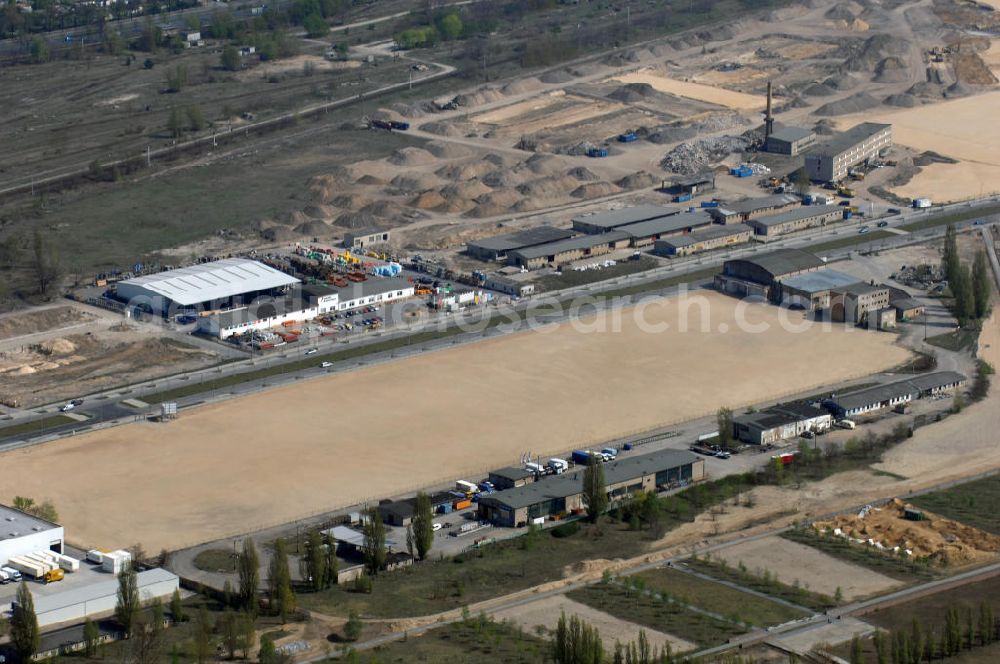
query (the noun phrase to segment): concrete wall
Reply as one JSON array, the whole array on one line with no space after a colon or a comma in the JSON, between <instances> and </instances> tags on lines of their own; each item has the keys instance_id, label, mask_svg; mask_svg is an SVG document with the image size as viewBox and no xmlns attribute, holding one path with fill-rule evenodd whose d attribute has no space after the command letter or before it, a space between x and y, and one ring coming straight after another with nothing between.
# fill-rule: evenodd
<instances>
[{"instance_id":1,"label":"concrete wall","mask_svg":"<svg viewBox=\"0 0 1000 664\"><path fill-rule=\"evenodd\" d=\"M20 532L20 537L0 540L0 566L6 565L7 561L11 558L38 551L50 551L55 545L55 550L62 553L63 549L64 531L63 527L59 526L53 529L40 532L28 531L26 534L16 522L0 521L0 528L6 538L12 532Z\"/></svg>"}]
</instances>

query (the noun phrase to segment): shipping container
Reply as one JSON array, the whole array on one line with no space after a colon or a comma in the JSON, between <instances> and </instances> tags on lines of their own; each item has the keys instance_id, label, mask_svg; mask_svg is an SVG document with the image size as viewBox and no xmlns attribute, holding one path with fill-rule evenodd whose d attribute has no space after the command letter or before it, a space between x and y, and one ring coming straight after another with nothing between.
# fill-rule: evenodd
<instances>
[{"instance_id":1,"label":"shipping container","mask_svg":"<svg viewBox=\"0 0 1000 664\"><path fill-rule=\"evenodd\" d=\"M584 465L588 465L596 461L596 457L589 451L579 450L574 450L571 455L571 459L575 464Z\"/></svg>"},{"instance_id":2,"label":"shipping container","mask_svg":"<svg viewBox=\"0 0 1000 664\"><path fill-rule=\"evenodd\" d=\"M701 208L719 208L719 201L703 201L699 204Z\"/></svg>"},{"instance_id":3,"label":"shipping container","mask_svg":"<svg viewBox=\"0 0 1000 664\"><path fill-rule=\"evenodd\" d=\"M676 202L687 202L692 200L692 194L681 194L674 196L673 201Z\"/></svg>"},{"instance_id":4,"label":"shipping container","mask_svg":"<svg viewBox=\"0 0 1000 664\"><path fill-rule=\"evenodd\" d=\"M22 574L36 579L41 577L45 574L45 569L37 563L25 559L21 557L14 557L7 561L7 566L18 571Z\"/></svg>"},{"instance_id":5,"label":"shipping container","mask_svg":"<svg viewBox=\"0 0 1000 664\"><path fill-rule=\"evenodd\" d=\"M98 564L102 564L103 562L104 553L98 550L94 549L95 550L89 550L86 557L87 561Z\"/></svg>"},{"instance_id":6,"label":"shipping container","mask_svg":"<svg viewBox=\"0 0 1000 664\"><path fill-rule=\"evenodd\" d=\"M71 572L75 572L79 570L80 564L79 560L63 554L58 554L58 563L63 570Z\"/></svg>"},{"instance_id":7,"label":"shipping container","mask_svg":"<svg viewBox=\"0 0 1000 664\"><path fill-rule=\"evenodd\" d=\"M472 506L472 501L468 499L464 499L462 500L456 500L453 504L454 510L460 510L468 508Z\"/></svg>"},{"instance_id":8,"label":"shipping container","mask_svg":"<svg viewBox=\"0 0 1000 664\"><path fill-rule=\"evenodd\" d=\"M618 141L624 143L634 142L637 141L638 137L634 132L626 132L618 136Z\"/></svg>"},{"instance_id":9,"label":"shipping container","mask_svg":"<svg viewBox=\"0 0 1000 664\"><path fill-rule=\"evenodd\" d=\"M592 148L587 152L587 156L593 158L603 158L608 156L608 150L604 148Z\"/></svg>"}]
</instances>

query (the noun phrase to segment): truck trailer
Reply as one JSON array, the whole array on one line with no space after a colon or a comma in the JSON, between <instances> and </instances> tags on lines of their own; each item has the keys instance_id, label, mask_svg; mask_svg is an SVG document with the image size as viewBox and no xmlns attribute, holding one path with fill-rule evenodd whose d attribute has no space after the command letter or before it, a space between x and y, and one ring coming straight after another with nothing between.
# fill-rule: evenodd
<instances>
[{"instance_id":1,"label":"truck trailer","mask_svg":"<svg viewBox=\"0 0 1000 664\"><path fill-rule=\"evenodd\" d=\"M35 579L41 578L44 574L46 570L38 563L19 557L8 559L8 566L21 573Z\"/></svg>"}]
</instances>

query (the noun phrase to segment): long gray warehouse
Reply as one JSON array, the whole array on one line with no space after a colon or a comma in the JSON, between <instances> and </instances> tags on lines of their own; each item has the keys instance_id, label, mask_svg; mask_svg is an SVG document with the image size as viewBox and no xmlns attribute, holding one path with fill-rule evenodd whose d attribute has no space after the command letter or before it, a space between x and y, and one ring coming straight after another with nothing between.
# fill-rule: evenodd
<instances>
[{"instance_id":1,"label":"long gray warehouse","mask_svg":"<svg viewBox=\"0 0 1000 664\"><path fill-rule=\"evenodd\" d=\"M467 243L466 253L481 260L496 261L503 261L509 252L570 238L574 235L573 231L549 226L540 226L535 228L484 238Z\"/></svg>"},{"instance_id":2,"label":"long gray warehouse","mask_svg":"<svg viewBox=\"0 0 1000 664\"><path fill-rule=\"evenodd\" d=\"M542 521L548 517L563 514L579 513L584 507L582 489L583 471L555 476L480 498L478 505L479 518L501 526L517 527ZM680 486L689 482L699 481L705 478L704 460L687 450L662 450L642 455L622 458L604 465L605 481L610 500L615 501L636 493Z\"/></svg>"},{"instance_id":3,"label":"long gray warehouse","mask_svg":"<svg viewBox=\"0 0 1000 664\"><path fill-rule=\"evenodd\" d=\"M823 205L821 206L805 206L779 213L750 220L747 223L754 228L757 236L765 241L777 236L818 226L823 226L829 223L843 219L843 208L837 205Z\"/></svg>"},{"instance_id":4,"label":"long gray warehouse","mask_svg":"<svg viewBox=\"0 0 1000 664\"><path fill-rule=\"evenodd\" d=\"M723 271L715 276L714 284L717 289L727 294L740 296L757 295L764 297L773 296L776 300L780 299L780 289L776 288L785 278L821 269L825 264L823 260L808 252L797 249L781 249L754 257L728 260L723 264Z\"/></svg>"},{"instance_id":5,"label":"long gray warehouse","mask_svg":"<svg viewBox=\"0 0 1000 664\"><path fill-rule=\"evenodd\" d=\"M813 148L804 158L804 166L809 179L815 181L831 182L845 179L850 168L878 156L880 151L892 146L892 125L866 122L858 125L840 134L821 146Z\"/></svg>"},{"instance_id":6,"label":"long gray warehouse","mask_svg":"<svg viewBox=\"0 0 1000 664\"><path fill-rule=\"evenodd\" d=\"M575 217L572 220L573 229L582 232L590 234L602 233L614 230L625 225L648 221L681 213L681 208L669 208L661 206L647 205L641 205L605 212L588 214Z\"/></svg>"},{"instance_id":7,"label":"long gray warehouse","mask_svg":"<svg viewBox=\"0 0 1000 664\"><path fill-rule=\"evenodd\" d=\"M585 258L603 255L617 249L629 246L630 236L624 232L616 230L605 233L579 236L542 245L513 251L508 256L508 262L512 265L521 266L531 269L539 268L549 264L559 265Z\"/></svg>"},{"instance_id":8,"label":"long gray warehouse","mask_svg":"<svg viewBox=\"0 0 1000 664\"><path fill-rule=\"evenodd\" d=\"M823 402L823 406L837 417L851 417L879 411L888 408L892 408L926 396L952 391L962 386L967 380L965 376L956 372L947 371L926 374L907 379L831 397Z\"/></svg>"}]
</instances>

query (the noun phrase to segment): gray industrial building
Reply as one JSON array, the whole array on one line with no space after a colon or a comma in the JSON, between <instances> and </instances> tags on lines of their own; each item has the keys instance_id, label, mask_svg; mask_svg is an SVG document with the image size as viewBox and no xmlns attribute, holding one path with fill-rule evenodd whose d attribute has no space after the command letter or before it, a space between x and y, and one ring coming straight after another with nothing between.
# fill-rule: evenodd
<instances>
[{"instance_id":1,"label":"gray industrial building","mask_svg":"<svg viewBox=\"0 0 1000 664\"><path fill-rule=\"evenodd\" d=\"M535 228L484 238L467 243L466 252L469 256L488 261L502 261L506 259L509 252L565 239L572 237L575 233L568 229L562 229L544 225Z\"/></svg>"},{"instance_id":2,"label":"gray industrial building","mask_svg":"<svg viewBox=\"0 0 1000 664\"><path fill-rule=\"evenodd\" d=\"M800 307L809 311L818 311L830 309L833 303L835 293L847 286L858 283L859 279L855 276L831 269L824 269L805 273L786 278L781 283L782 294L781 303L793 307Z\"/></svg>"},{"instance_id":3,"label":"gray industrial building","mask_svg":"<svg viewBox=\"0 0 1000 664\"><path fill-rule=\"evenodd\" d=\"M502 526L519 527L533 523L540 523L549 517L582 513L584 509L583 495L583 471L548 477L535 482L479 498L478 509L480 519ZM679 486L704 479L704 460L691 452L676 450L663 450L646 454L621 458L604 465L605 481L610 500L613 502L634 494Z\"/></svg>"},{"instance_id":4,"label":"gray industrial building","mask_svg":"<svg viewBox=\"0 0 1000 664\"><path fill-rule=\"evenodd\" d=\"M791 194L775 194L771 195L732 202L723 202L718 207L705 209L719 223L727 224L740 223L786 210L801 207L801 199Z\"/></svg>"},{"instance_id":5,"label":"gray industrial building","mask_svg":"<svg viewBox=\"0 0 1000 664\"><path fill-rule=\"evenodd\" d=\"M520 487L535 481L536 477L534 472L521 467L506 467L489 472L488 477L488 481L492 483L496 489L500 491Z\"/></svg>"},{"instance_id":6,"label":"gray industrial building","mask_svg":"<svg viewBox=\"0 0 1000 664\"><path fill-rule=\"evenodd\" d=\"M816 142L816 134L810 129L798 127L785 127L776 130L768 136L765 145L765 152L795 156Z\"/></svg>"},{"instance_id":7,"label":"gray industrial building","mask_svg":"<svg viewBox=\"0 0 1000 664\"><path fill-rule=\"evenodd\" d=\"M823 407L839 418L849 418L872 413L902 405L919 398L953 391L964 385L967 379L964 375L951 371L925 374L886 384L833 396L823 402Z\"/></svg>"},{"instance_id":8,"label":"gray industrial building","mask_svg":"<svg viewBox=\"0 0 1000 664\"><path fill-rule=\"evenodd\" d=\"M824 182L835 182L847 177L849 169L878 156L881 151L892 146L892 125L866 122L858 125L836 136L824 144L813 148L804 158L804 166L810 180Z\"/></svg>"},{"instance_id":9,"label":"gray industrial building","mask_svg":"<svg viewBox=\"0 0 1000 664\"><path fill-rule=\"evenodd\" d=\"M550 265L559 265L586 258L604 255L616 249L629 247L631 239L629 235L619 230L614 230L598 234L579 236L542 245L513 251L508 256L508 262L512 265L522 266L528 269L535 269Z\"/></svg>"},{"instance_id":10,"label":"gray industrial building","mask_svg":"<svg viewBox=\"0 0 1000 664\"><path fill-rule=\"evenodd\" d=\"M625 225L617 227L616 230L628 234L632 247L643 247L652 245L655 241L665 237L678 236L698 230L707 228L713 224L713 218L704 210L697 209L673 215Z\"/></svg>"},{"instance_id":11,"label":"gray industrial building","mask_svg":"<svg viewBox=\"0 0 1000 664\"><path fill-rule=\"evenodd\" d=\"M683 208L670 208L662 206L648 205L641 205L604 212L581 215L573 218L572 223L574 230L589 234L605 233L623 226L679 214Z\"/></svg>"},{"instance_id":12,"label":"gray industrial building","mask_svg":"<svg viewBox=\"0 0 1000 664\"><path fill-rule=\"evenodd\" d=\"M346 232L344 237L343 246L348 249L361 250L385 245L389 243L390 239L390 231L374 227L367 227L351 230Z\"/></svg>"},{"instance_id":13,"label":"gray industrial building","mask_svg":"<svg viewBox=\"0 0 1000 664\"><path fill-rule=\"evenodd\" d=\"M746 222L754 228L758 239L767 241L775 237L810 228L820 226L843 219L843 208L837 205L822 205L818 206L805 206L772 215L764 216Z\"/></svg>"},{"instance_id":14,"label":"gray industrial building","mask_svg":"<svg viewBox=\"0 0 1000 664\"><path fill-rule=\"evenodd\" d=\"M832 418L829 412L811 405L796 403L789 403L775 406L759 412L746 414L733 418L733 434L736 439L749 444L764 445L772 445L795 438L806 432L821 433L830 429L832 425Z\"/></svg>"},{"instance_id":15,"label":"gray industrial building","mask_svg":"<svg viewBox=\"0 0 1000 664\"><path fill-rule=\"evenodd\" d=\"M64 541L64 530L62 526L10 507L0 505L0 566L6 565L11 558L39 551L53 551L62 554Z\"/></svg>"},{"instance_id":16,"label":"gray industrial building","mask_svg":"<svg viewBox=\"0 0 1000 664\"><path fill-rule=\"evenodd\" d=\"M820 270L825 264L823 260L808 252L796 249L781 249L750 258L733 259L725 261L722 272L715 276L714 285L717 290L732 295L742 297L754 295L780 301L781 295L779 285L784 279L797 275Z\"/></svg>"},{"instance_id":17,"label":"gray industrial building","mask_svg":"<svg viewBox=\"0 0 1000 664\"><path fill-rule=\"evenodd\" d=\"M728 246L749 242L754 234L753 229L745 224L734 224L726 225L717 224L686 234L655 240L653 253L663 256L685 256Z\"/></svg>"},{"instance_id":18,"label":"gray industrial building","mask_svg":"<svg viewBox=\"0 0 1000 664\"><path fill-rule=\"evenodd\" d=\"M889 288L885 286L859 282L847 286L839 290L840 297L835 299L831 308L831 316L834 321L846 322L873 327L884 328L880 320L872 317L879 312L889 310ZM895 324L894 310L891 324Z\"/></svg>"}]
</instances>

